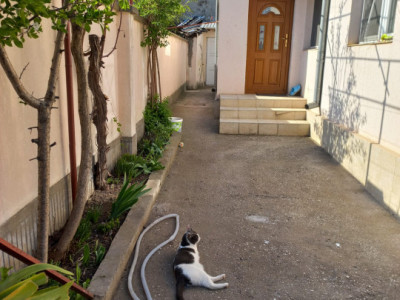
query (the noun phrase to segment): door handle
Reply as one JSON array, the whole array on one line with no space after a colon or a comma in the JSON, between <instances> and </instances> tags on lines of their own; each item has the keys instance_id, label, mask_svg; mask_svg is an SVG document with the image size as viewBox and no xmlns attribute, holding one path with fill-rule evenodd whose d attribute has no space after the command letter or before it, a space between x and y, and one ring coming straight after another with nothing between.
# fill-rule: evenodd
<instances>
[{"instance_id":1,"label":"door handle","mask_svg":"<svg viewBox=\"0 0 400 300\"><path fill-rule=\"evenodd\" d=\"M286 35L280 39L286 40L285 41L285 47L287 47L288 43L288 42L289 35L288 34L284 34Z\"/></svg>"}]
</instances>

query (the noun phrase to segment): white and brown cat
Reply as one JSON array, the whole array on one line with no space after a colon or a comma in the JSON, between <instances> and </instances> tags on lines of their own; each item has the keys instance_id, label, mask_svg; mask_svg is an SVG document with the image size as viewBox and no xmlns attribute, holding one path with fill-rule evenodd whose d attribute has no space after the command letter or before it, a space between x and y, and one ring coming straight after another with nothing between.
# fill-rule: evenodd
<instances>
[{"instance_id":1,"label":"white and brown cat","mask_svg":"<svg viewBox=\"0 0 400 300\"><path fill-rule=\"evenodd\" d=\"M187 232L184 234L173 263L173 266L176 279L176 300L183 300L183 291L185 286L200 286L215 290L228 287L229 283L215 283L225 278L225 273L214 277L207 274L199 260L200 260L199 254L197 249L197 245L200 240L200 236L190 228L188 228Z\"/></svg>"}]
</instances>

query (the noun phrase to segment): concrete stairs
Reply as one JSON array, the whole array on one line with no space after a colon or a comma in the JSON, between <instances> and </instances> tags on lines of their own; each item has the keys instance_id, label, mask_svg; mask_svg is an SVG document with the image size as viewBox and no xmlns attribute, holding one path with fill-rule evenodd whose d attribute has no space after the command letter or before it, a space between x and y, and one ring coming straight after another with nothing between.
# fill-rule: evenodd
<instances>
[{"instance_id":1,"label":"concrete stairs","mask_svg":"<svg viewBox=\"0 0 400 300\"><path fill-rule=\"evenodd\" d=\"M219 133L224 134L266 135L291 136L309 136L310 132L310 125L306 118L306 108L305 110L306 99L298 97L245 95L221 95L220 100L220 124Z\"/></svg>"}]
</instances>

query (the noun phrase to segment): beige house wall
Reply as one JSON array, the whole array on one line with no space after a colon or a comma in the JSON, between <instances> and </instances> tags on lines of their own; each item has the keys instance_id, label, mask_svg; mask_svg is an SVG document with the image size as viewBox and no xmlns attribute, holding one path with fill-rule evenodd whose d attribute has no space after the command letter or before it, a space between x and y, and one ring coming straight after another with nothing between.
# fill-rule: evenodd
<instances>
[{"instance_id":1,"label":"beige house wall","mask_svg":"<svg viewBox=\"0 0 400 300\"><path fill-rule=\"evenodd\" d=\"M356 178L360 181L371 194L394 214L400 217L400 137L398 128L400 123L400 86L398 82L400 71L399 33L400 29L400 12L397 8L393 43L361 45L348 45L357 42L358 31L354 29L355 23L359 22L360 18L359 12L354 10L353 5L358 3L354 0L345 2L331 2L325 69L324 71L322 96L320 108L308 111L307 118L311 124L311 138L322 147Z\"/></svg>"},{"instance_id":2,"label":"beige house wall","mask_svg":"<svg viewBox=\"0 0 400 300\"><path fill-rule=\"evenodd\" d=\"M327 48L321 109L322 115L333 121L341 124L349 129L354 131L391 150L400 153L400 136L398 132L400 117L400 106L399 102L400 88L398 81L400 74L400 13L398 5L394 30L395 35L392 43L382 44L358 45L349 46L350 22L353 14L356 21L360 22L358 17L352 9L353 0L344 2L342 4L332 1L330 12L330 17Z\"/></svg>"},{"instance_id":3,"label":"beige house wall","mask_svg":"<svg viewBox=\"0 0 400 300\"><path fill-rule=\"evenodd\" d=\"M29 253L36 247L37 183L37 160L28 161L36 156L36 145L30 141L38 135L34 128L31 133L28 128L37 125L37 115L34 109L20 103L2 68L0 68L0 101L2 108L0 112L0 125L2 129L0 136L0 236ZM147 50L139 45L143 35L143 25L140 18L125 11L122 15L122 32L119 38L116 51L104 59L105 67L103 71L102 83L104 92L109 98L108 105L108 124L109 132L107 140L111 148L108 154L108 161L111 167L124 148L125 152L136 153L136 145L144 131L143 113L147 100ZM63 56L61 63L60 77L57 83L57 94L60 98L56 103L57 109L52 111L50 141L58 143L51 149L51 169L50 173L51 189L50 219L52 232L61 228L65 223L71 208L71 202L68 128L64 60ZM55 35L49 28L51 24L47 23L39 39L26 41L22 50L15 47L6 49L18 75L29 62L22 79L27 89L38 97L45 93L52 51ZM168 49L161 49L159 55L163 92L163 96L177 96L183 90L186 80L187 42L178 36L170 36ZM80 164L80 130L77 103L76 80L74 76L74 99L77 164ZM105 53L109 52L114 46L120 15L118 14L107 35ZM0 251L0 265L18 265L18 263ZM95 157L95 127L92 125L93 153ZM117 131L117 126L113 120L114 116L122 124L121 133ZM99 33L99 28L93 28L93 33ZM84 48L88 48L87 35Z\"/></svg>"}]
</instances>

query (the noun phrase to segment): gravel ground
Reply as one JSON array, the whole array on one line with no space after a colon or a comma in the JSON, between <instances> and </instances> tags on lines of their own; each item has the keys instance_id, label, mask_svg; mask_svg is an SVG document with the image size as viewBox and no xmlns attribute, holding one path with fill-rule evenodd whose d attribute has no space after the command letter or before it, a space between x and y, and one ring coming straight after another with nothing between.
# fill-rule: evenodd
<instances>
[{"instance_id":1,"label":"gravel ground","mask_svg":"<svg viewBox=\"0 0 400 300\"><path fill-rule=\"evenodd\" d=\"M188 224L199 233L202 239L199 245L201 261L211 275L226 274L226 280L230 285L226 290L210 291L203 288L187 288L184 294L187 299L400 299L400 222L374 200L360 184L325 152L308 138L284 137L218 135L218 102L213 100L214 95L205 89L186 93L173 107L175 116L183 117L183 136L184 148L180 149L153 209L149 224L157 218L169 213L179 213L181 220L179 238L156 253L148 264L146 274L153 299L174 299L174 277L172 271L172 262L180 240ZM139 265L149 251L172 234L175 223L171 220L158 225L143 239ZM126 271L114 299L129 299ZM135 272L134 287L141 299L145 299L139 280L139 271Z\"/></svg>"}]
</instances>

